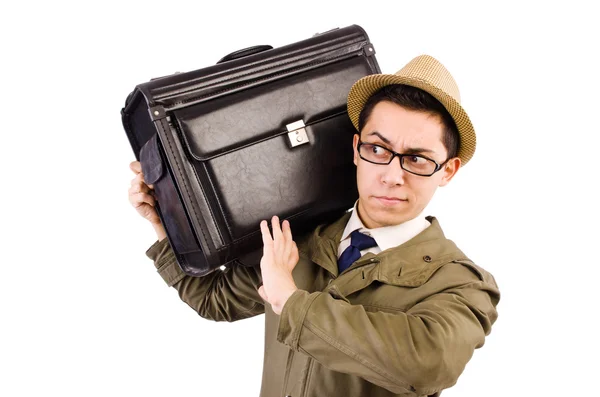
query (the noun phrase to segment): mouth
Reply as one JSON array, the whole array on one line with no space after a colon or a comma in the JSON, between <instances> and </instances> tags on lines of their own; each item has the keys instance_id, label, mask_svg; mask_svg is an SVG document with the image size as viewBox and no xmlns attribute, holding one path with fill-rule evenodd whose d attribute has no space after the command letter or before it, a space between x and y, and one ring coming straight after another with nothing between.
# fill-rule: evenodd
<instances>
[{"instance_id":1,"label":"mouth","mask_svg":"<svg viewBox=\"0 0 600 397\"><path fill-rule=\"evenodd\" d=\"M387 206L391 206L401 204L407 202L408 202L408 200L399 198L398 197L380 196L373 196L374 198L382 204Z\"/></svg>"}]
</instances>

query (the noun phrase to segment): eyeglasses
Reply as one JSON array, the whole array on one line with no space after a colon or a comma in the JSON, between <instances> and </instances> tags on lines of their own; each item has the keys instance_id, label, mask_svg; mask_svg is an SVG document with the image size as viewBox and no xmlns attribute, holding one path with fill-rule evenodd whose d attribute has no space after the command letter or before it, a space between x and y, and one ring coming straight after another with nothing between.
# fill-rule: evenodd
<instances>
[{"instance_id":1,"label":"eyeglasses","mask_svg":"<svg viewBox=\"0 0 600 397\"><path fill-rule=\"evenodd\" d=\"M399 157L401 168L406 171L413 174L427 177L431 176L438 171L447 163L449 159L440 164L431 159L421 155L409 154L401 154L390 150L381 146L365 142L359 141L357 148L360 157L366 161L374 164L385 165L390 164L395 156Z\"/></svg>"}]
</instances>

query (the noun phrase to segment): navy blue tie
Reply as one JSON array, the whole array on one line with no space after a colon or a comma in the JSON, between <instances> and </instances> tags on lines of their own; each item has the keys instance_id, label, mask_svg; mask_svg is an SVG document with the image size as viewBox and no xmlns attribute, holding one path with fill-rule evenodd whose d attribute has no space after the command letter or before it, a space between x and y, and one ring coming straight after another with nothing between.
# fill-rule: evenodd
<instances>
[{"instance_id":1,"label":"navy blue tie","mask_svg":"<svg viewBox=\"0 0 600 397\"><path fill-rule=\"evenodd\" d=\"M355 230L355 231L351 233L351 242L350 246L345 249L341 255L338 261L338 265L339 273L340 274L349 267L357 260L361 257L360 251L373 247L377 245L376 241L371 237L365 234L359 232L359 230Z\"/></svg>"}]
</instances>

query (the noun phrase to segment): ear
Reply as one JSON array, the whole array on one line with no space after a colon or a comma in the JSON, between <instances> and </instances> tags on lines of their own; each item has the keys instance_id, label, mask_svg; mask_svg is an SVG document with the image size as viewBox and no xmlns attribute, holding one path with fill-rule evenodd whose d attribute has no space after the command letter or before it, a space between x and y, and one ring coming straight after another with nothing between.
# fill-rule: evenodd
<instances>
[{"instance_id":1,"label":"ear","mask_svg":"<svg viewBox=\"0 0 600 397\"><path fill-rule=\"evenodd\" d=\"M460 158L456 157L451 159L446 163L441 171L443 175L439 185L440 187L447 185L454 176L458 171L461 166L461 162Z\"/></svg>"},{"instance_id":2,"label":"ear","mask_svg":"<svg viewBox=\"0 0 600 397\"><path fill-rule=\"evenodd\" d=\"M353 138L353 149L354 155L353 160L355 165L358 166L358 162L359 158L357 147L360 137L360 135L359 134L355 134Z\"/></svg>"}]
</instances>

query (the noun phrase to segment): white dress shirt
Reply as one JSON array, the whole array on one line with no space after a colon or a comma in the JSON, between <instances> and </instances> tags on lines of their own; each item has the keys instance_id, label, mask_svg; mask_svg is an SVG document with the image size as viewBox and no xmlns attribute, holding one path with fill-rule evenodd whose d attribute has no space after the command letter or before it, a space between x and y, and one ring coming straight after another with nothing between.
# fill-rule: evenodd
<instances>
[{"instance_id":1,"label":"white dress shirt","mask_svg":"<svg viewBox=\"0 0 600 397\"><path fill-rule=\"evenodd\" d=\"M361 255L370 252L377 254L382 251L402 244L416 236L430 225L430 222L421 214L414 218L401 224L371 229L366 228L358 215L357 208L358 200L354 205L351 216L344 230L338 249L338 259L345 249L350 246L351 238L350 234L356 230L372 237L378 245L361 251Z\"/></svg>"}]
</instances>

